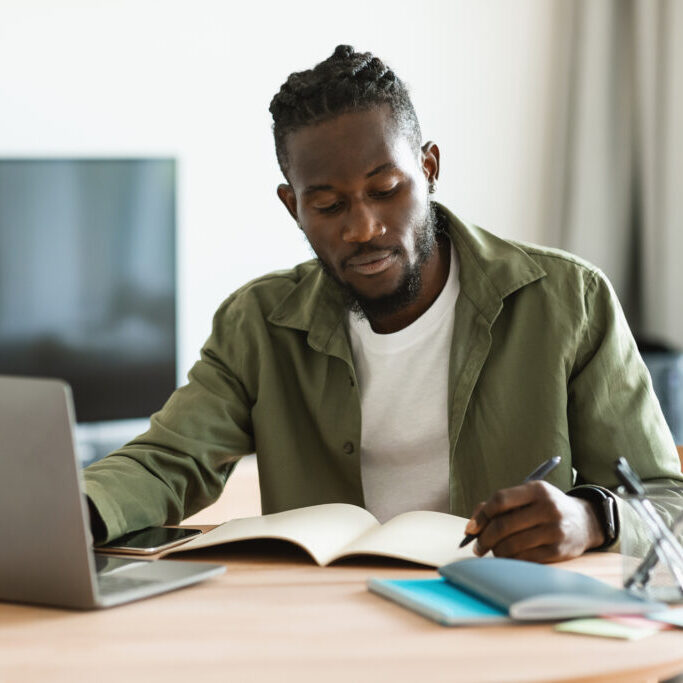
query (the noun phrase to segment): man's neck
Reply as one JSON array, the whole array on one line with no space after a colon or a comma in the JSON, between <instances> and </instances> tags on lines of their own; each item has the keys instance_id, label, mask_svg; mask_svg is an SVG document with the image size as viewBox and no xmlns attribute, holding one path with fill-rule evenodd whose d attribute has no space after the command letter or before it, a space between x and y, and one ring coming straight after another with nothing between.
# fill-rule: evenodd
<instances>
[{"instance_id":1,"label":"man's neck","mask_svg":"<svg viewBox=\"0 0 683 683\"><path fill-rule=\"evenodd\" d=\"M441 233L437 237L437 246L430 258L424 265L421 272L422 279L420 291L415 299L406 306L395 312L380 318L367 316L373 331L379 334L390 334L405 328L419 318L432 305L443 289L448 278L450 263L450 240L446 234Z\"/></svg>"}]
</instances>

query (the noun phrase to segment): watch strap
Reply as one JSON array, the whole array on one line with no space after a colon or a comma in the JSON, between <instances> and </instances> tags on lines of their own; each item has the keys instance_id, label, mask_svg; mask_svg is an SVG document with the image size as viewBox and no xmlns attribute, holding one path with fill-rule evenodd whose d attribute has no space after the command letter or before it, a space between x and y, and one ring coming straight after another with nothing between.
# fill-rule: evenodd
<instances>
[{"instance_id":1,"label":"watch strap","mask_svg":"<svg viewBox=\"0 0 683 683\"><path fill-rule=\"evenodd\" d=\"M591 550L602 550L607 548L615 543L619 534L618 523L617 506L612 493L600 487L591 485L583 485L567 491L567 495L583 499L591 503L595 511L602 526L605 538L605 543Z\"/></svg>"}]
</instances>

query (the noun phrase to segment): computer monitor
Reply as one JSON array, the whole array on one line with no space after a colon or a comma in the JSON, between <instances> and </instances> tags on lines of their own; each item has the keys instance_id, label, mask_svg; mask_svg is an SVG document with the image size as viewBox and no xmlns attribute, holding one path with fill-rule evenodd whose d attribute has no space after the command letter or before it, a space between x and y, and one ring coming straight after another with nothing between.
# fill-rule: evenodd
<instances>
[{"instance_id":1,"label":"computer monitor","mask_svg":"<svg viewBox=\"0 0 683 683\"><path fill-rule=\"evenodd\" d=\"M80 158L22 159L0 159L0 373L61 378L73 387L77 421L84 423L147 417L161 406L176 385L176 162L170 158Z\"/></svg>"}]
</instances>

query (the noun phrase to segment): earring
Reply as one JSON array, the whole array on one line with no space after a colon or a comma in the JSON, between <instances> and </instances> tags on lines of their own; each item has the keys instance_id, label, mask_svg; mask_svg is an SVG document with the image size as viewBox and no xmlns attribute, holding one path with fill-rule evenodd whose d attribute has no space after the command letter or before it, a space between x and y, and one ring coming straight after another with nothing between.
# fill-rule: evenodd
<instances>
[{"instance_id":1,"label":"earring","mask_svg":"<svg viewBox=\"0 0 683 683\"><path fill-rule=\"evenodd\" d=\"M436 191L436 180L432 179L431 181L430 179L428 186L428 190L429 194L434 194Z\"/></svg>"},{"instance_id":2,"label":"earring","mask_svg":"<svg viewBox=\"0 0 683 683\"><path fill-rule=\"evenodd\" d=\"M386 228L385 226L381 226L380 237L384 236L386 233Z\"/></svg>"}]
</instances>

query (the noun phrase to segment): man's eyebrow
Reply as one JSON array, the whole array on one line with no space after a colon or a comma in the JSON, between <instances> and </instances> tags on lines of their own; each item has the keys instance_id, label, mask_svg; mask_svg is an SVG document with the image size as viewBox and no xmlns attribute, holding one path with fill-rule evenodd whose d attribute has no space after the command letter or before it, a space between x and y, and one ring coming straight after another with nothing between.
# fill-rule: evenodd
<instances>
[{"instance_id":1,"label":"man's eyebrow","mask_svg":"<svg viewBox=\"0 0 683 683\"><path fill-rule=\"evenodd\" d=\"M312 186L307 186L303 192L304 195L308 195L318 191L324 191L333 190L333 187L330 185L310 185Z\"/></svg>"},{"instance_id":2,"label":"man's eyebrow","mask_svg":"<svg viewBox=\"0 0 683 683\"><path fill-rule=\"evenodd\" d=\"M381 165L372 170L366 174L366 178L369 178L382 172L386 170L391 170L397 168L393 162L388 162Z\"/></svg>"},{"instance_id":3,"label":"man's eyebrow","mask_svg":"<svg viewBox=\"0 0 683 683\"><path fill-rule=\"evenodd\" d=\"M365 177L368 178L372 177L386 170L391 170L397 168L393 162L388 162L379 166L367 173ZM306 187L303 193L305 195L311 194L318 191L330 191L334 189L332 185L312 185Z\"/></svg>"}]
</instances>

